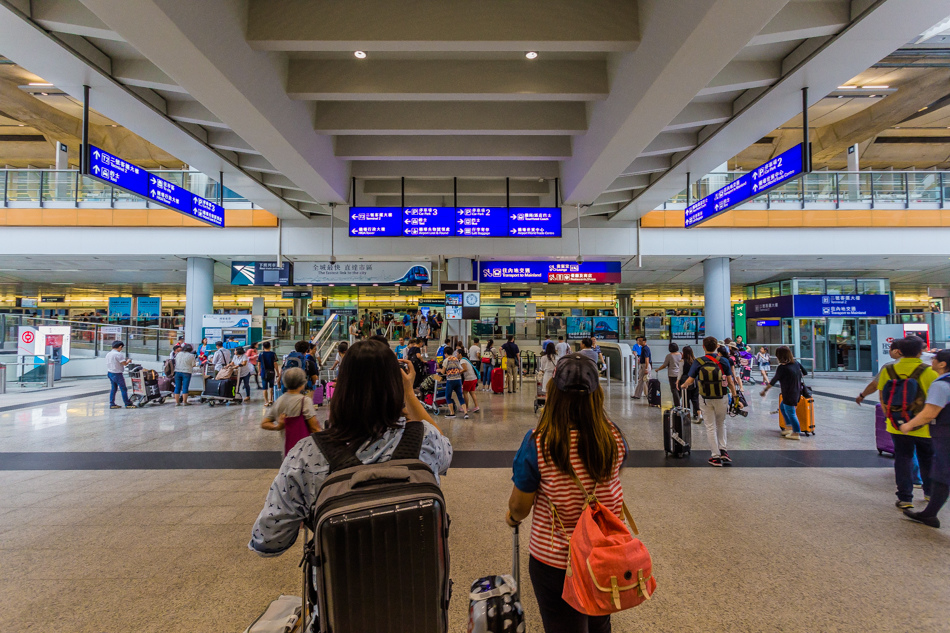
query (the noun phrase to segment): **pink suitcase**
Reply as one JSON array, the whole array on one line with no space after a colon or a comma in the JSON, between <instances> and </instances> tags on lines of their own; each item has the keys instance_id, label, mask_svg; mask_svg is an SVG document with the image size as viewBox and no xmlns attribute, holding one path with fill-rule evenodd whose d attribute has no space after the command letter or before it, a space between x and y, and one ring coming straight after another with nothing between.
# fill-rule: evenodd
<instances>
[{"instance_id":1,"label":"pink suitcase","mask_svg":"<svg viewBox=\"0 0 950 633\"><path fill-rule=\"evenodd\" d=\"M883 408L881 404L877 404L875 408L875 424L876 444L879 454L888 453L893 456L894 454L894 444L891 435L887 430L886 425L886 417Z\"/></svg>"},{"instance_id":2,"label":"pink suitcase","mask_svg":"<svg viewBox=\"0 0 950 633\"><path fill-rule=\"evenodd\" d=\"M335 381L331 381L326 384L325 391L325 398L328 402L332 398L335 388Z\"/></svg>"}]
</instances>

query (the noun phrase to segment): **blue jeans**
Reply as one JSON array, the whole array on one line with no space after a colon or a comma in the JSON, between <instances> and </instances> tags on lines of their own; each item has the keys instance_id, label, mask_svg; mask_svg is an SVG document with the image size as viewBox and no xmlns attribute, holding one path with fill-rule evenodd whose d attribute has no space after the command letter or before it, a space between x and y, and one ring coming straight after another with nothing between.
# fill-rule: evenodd
<instances>
[{"instance_id":1,"label":"blue jeans","mask_svg":"<svg viewBox=\"0 0 950 633\"><path fill-rule=\"evenodd\" d=\"M236 394L239 392L242 385L244 386L247 398L250 398L250 379L251 375L249 374L239 378L239 383L236 390Z\"/></svg>"},{"instance_id":2,"label":"blue jeans","mask_svg":"<svg viewBox=\"0 0 950 633\"><path fill-rule=\"evenodd\" d=\"M453 406L453 410L464 405L465 402L462 387L462 380L446 380L446 399L447 403ZM452 393L456 394L458 405L452 405Z\"/></svg>"},{"instance_id":3,"label":"blue jeans","mask_svg":"<svg viewBox=\"0 0 950 633\"><path fill-rule=\"evenodd\" d=\"M795 434L800 433L800 423L797 414L796 406L788 405L783 401L780 405L780 410L785 420L787 429L791 429Z\"/></svg>"},{"instance_id":4,"label":"blue jeans","mask_svg":"<svg viewBox=\"0 0 950 633\"><path fill-rule=\"evenodd\" d=\"M490 362L488 363L482 362L480 372L481 381L484 386L488 386L490 383L490 376L492 368L492 364Z\"/></svg>"},{"instance_id":5,"label":"blue jeans","mask_svg":"<svg viewBox=\"0 0 950 633\"><path fill-rule=\"evenodd\" d=\"M913 464L915 453L918 460L922 477L923 492L926 496L930 496L931 482L930 476L933 451L932 439L902 434L891 434L895 449L894 459L895 477L897 488L897 496L899 500L909 502L913 501Z\"/></svg>"},{"instance_id":6,"label":"blue jeans","mask_svg":"<svg viewBox=\"0 0 950 633\"><path fill-rule=\"evenodd\" d=\"M174 374L174 394L187 394L190 386L191 374L186 372L180 372L176 371Z\"/></svg>"},{"instance_id":7,"label":"blue jeans","mask_svg":"<svg viewBox=\"0 0 950 633\"><path fill-rule=\"evenodd\" d=\"M128 396L128 392L123 373L107 372L108 377L111 383L110 396L110 406L115 406L115 397L117 389L121 391L121 395L126 407L132 404Z\"/></svg>"},{"instance_id":8,"label":"blue jeans","mask_svg":"<svg viewBox=\"0 0 950 633\"><path fill-rule=\"evenodd\" d=\"M912 466L912 473L913 481L914 485L922 485L923 481L921 475L921 471L917 455L915 450Z\"/></svg>"}]
</instances>

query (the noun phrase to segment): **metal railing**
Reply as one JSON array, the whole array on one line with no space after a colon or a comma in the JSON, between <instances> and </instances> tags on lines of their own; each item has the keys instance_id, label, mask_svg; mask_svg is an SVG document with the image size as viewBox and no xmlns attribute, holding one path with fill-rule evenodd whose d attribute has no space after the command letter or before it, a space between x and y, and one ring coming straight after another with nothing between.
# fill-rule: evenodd
<instances>
[{"instance_id":1,"label":"metal railing","mask_svg":"<svg viewBox=\"0 0 950 633\"><path fill-rule=\"evenodd\" d=\"M70 206L77 207L141 208L162 207L137 195L128 193L88 176L83 176L76 170L26 169L1 169L0 174L0 199L3 207L43 207L55 203L56 207ZM156 170L151 172L206 199L217 201L221 185L200 172L176 170ZM224 206L228 208L253 208L253 203L224 186L223 193Z\"/></svg>"},{"instance_id":2,"label":"metal railing","mask_svg":"<svg viewBox=\"0 0 950 633\"><path fill-rule=\"evenodd\" d=\"M755 198L738 208L764 208L796 206L804 208L808 205L834 206L834 208L932 208L943 209L950 196L950 172L938 171L866 171L854 172L821 171L805 174L802 178L791 181ZM690 201L695 203L748 172L711 173L691 185ZM686 207L687 197L685 188L661 207L666 210Z\"/></svg>"}]
</instances>

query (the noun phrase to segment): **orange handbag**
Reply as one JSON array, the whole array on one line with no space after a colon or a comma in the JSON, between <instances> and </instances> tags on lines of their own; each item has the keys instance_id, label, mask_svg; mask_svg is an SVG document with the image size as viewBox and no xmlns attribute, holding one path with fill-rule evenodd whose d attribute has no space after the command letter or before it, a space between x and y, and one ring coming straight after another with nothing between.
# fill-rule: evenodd
<instances>
[{"instance_id":1,"label":"orange handbag","mask_svg":"<svg viewBox=\"0 0 950 633\"><path fill-rule=\"evenodd\" d=\"M572 473L574 479L587 498L587 503L569 540L568 561L562 598L576 610L590 616L606 615L637 606L651 597L657 587L652 572L652 559L644 544L630 533L638 534L637 528L624 502L622 508L630 528L607 508L598 502L594 495L588 493L576 475Z\"/></svg>"}]
</instances>

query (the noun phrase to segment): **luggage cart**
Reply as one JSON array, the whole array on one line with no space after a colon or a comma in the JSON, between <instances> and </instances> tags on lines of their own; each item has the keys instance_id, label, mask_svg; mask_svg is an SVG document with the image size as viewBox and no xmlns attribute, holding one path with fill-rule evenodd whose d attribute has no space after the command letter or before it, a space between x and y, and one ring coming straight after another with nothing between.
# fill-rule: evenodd
<instances>
[{"instance_id":1,"label":"luggage cart","mask_svg":"<svg viewBox=\"0 0 950 633\"><path fill-rule=\"evenodd\" d=\"M134 368L130 368L129 373L131 388L130 401L136 406L140 407L146 404L164 404L166 398L160 392L157 379L151 380L146 379L146 372L151 372L151 370L145 370L140 366L135 366Z\"/></svg>"},{"instance_id":2,"label":"luggage cart","mask_svg":"<svg viewBox=\"0 0 950 633\"><path fill-rule=\"evenodd\" d=\"M534 413L537 414L539 410L545 406L546 402L546 393L544 390L544 386L542 383L543 372L538 372L538 378L536 389L536 397L534 403Z\"/></svg>"}]
</instances>

